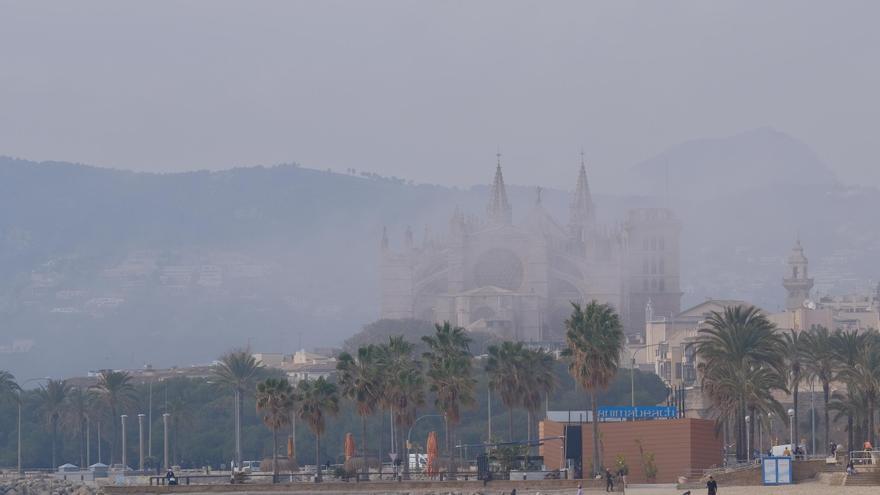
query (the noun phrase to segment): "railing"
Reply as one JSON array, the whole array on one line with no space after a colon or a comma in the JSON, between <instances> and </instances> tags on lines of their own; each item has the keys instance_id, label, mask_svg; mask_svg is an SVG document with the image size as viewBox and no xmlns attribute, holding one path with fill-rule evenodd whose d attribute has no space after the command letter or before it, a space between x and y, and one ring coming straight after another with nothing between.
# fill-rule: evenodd
<instances>
[{"instance_id":1,"label":"railing","mask_svg":"<svg viewBox=\"0 0 880 495\"><path fill-rule=\"evenodd\" d=\"M877 464L878 459L878 455L880 455L877 451L864 450L860 451L851 451L849 454L849 458L851 462L855 465L872 465Z\"/></svg>"}]
</instances>

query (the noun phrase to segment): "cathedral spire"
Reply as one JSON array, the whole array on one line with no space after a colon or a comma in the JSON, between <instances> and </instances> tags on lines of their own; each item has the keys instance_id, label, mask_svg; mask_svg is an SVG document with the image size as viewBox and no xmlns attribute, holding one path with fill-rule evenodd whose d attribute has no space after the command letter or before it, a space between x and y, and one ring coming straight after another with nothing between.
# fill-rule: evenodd
<instances>
[{"instance_id":1,"label":"cathedral spire","mask_svg":"<svg viewBox=\"0 0 880 495\"><path fill-rule=\"evenodd\" d=\"M579 236L583 234L584 231L593 227L595 222L595 212L587 177L585 165L584 152L581 150L581 162L575 191L571 206L571 212L570 225L573 232Z\"/></svg>"},{"instance_id":2,"label":"cathedral spire","mask_svg":"<svg viewBox=\"0 0 880 495\"><path fill-rule=\"evenodd\" d=\"M512 209L509 203L501 169L501 155L500 151L496 155L497 159L497 163L494 181L490 190L490 199L487 208L488 219L491 223L502 224L512 224Z\"/></svg>"}]
</instances>

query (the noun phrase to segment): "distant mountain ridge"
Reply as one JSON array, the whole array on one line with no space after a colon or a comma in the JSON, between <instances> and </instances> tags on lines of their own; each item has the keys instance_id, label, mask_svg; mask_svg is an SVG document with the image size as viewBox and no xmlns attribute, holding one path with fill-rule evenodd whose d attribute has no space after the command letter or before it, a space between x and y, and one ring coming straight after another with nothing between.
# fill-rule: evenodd
<instances>
[{"instance_id":1,"label":"distant mountain ridge","mask_svg":"<svg viewBox=\"0 0 880 495\"><path fill-rule=\"evenodd\" d=\"M638 193L658 195L667 194L684 198L701 199L734 194L744 191L776 185L833 185L836 181L835 175L809 146L787 134L769 127L762 127L726 137L691 140L671 147L657 155L637 164L632 168L633 184Z\"/></svg>"}]
</instances>

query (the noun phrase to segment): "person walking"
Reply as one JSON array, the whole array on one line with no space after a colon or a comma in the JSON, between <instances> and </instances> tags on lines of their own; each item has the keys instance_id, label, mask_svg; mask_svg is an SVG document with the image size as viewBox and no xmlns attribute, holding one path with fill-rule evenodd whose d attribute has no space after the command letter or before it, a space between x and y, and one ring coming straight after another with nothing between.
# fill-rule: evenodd
<instances>
[{"instance_id":1,"label":"person walking","mask_svg":"<svg viewBox=\"0 0 880 495\"><path fill-rule=\"evenodd\" d=\"M708 492L708 495L717 495L717 483L711 475L708 478L707 484L706 484Z\"/></svg>"},{"instance_id":2,"label":"person walking","mask_svg":"<svg viewBox=\"0 0 880 495\"><path fill-rule=\"evenodd\" d=\"M613 476L610 470L611 469L606 468L605 476L606 480L606 492L613 492L614 490L614 485Z\"/></svg>"},{"instance_id":3,"label":"person walking","mask_svg":"<svg viewBox=\"0 0 880 495\"><path fill-rule=\"evenodd\" d=\"M577 495L583 495L583 490L582 485L580 482L578 485Z\"/></svg>"}]
</instances>

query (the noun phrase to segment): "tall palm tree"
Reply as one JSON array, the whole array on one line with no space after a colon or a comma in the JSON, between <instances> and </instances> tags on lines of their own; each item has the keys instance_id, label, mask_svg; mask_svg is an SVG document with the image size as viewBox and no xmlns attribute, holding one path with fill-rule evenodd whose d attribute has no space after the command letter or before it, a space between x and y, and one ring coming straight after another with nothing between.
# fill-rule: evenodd
<instances>
[{"instance_id":1,"label":"tall palm tree","mask_svg":"<svg viewBox=\"0 0 880 495\"><path fill-rule=\"evenodd\" d=\"M825 327L821 326L814 326L804 334L804 347L803 347L805 368L811 379L816 379L820 382L823 392L824 416L824 442L826 455L831 454L828 450L830 441L829 435L830 429L829 419L830 413L828 406L831 398L830 385L835 379L839 370L839 361L834 349L834 334Z\"/></svg>"},{"instance_id":2,"label":"tall palm tree","mask_svg":"<svg viewBox=\"0 0 880 495\"><path fill-rule=\"evenodd\" d=\"M748 411L757 408L762 395L771 391L760 389L761 384L782 385L781 377L785 376L784 339L775 329L774 325L755 307L739 305L725 308L722 312L712 312L705 322L706 326L699 330L697 340L697 353L701 360L700 368L703 386L714 403L733 424L737 439L737 455L741 460L746 458L746 438L745 417Z\"/></svg>"},{"instance_id":3,"label":"tall palm tree","mask_svg":"<svg viewBox=\"0 0 880 495\"><path fill-rule=\"evenodd\" d=\"M488 375L489 387L497 392L500 396L501 400L508 412L508 441L513 441L513 411L520 403L523 382L525 377L523 375L525 347L522 342L505 341L498 345L491 345L488 349L488 357L485 368Z\"/></svg>"},{"instance_id":4,"label":"tall palm tree","mask_svg":"<svg viewBox=\"0 0 880 495\"><path fill-rule=\"evenodd\" d=\"M128 372L120 371L105 371L101 372L97 383L92 389L103 405L109 409L110 415L108 419L113 425L112 431L110 464L114 464L116 460L117 445L120 441L119 430L119 413L135 402L135 389L132 383L132 377Z\"/></svg>"},{"instance_id":5,"label":"tall palm tree","mask_svg":"<svg viewBox=\"0 0 880 495\"><path fill-rule=\"evenodd\" d=\"M195 407L191 400L184 393L180 393L167 400L163 408L163 412L168 413L169 417L171 443L170 448L170 465L178 465L181 461L184 455L183 448L186 433L181 434L181 430L188 432L189 428L194 425L195 421L194 414Z\"/></svg>"},{"instance_id":6,"label":"tall palm tree","mask_svg":"<svg viewBox=\"0 0 880 495\"><path fill-rule=\"evenodd\" d=\"M91 405L92 398L88 390L81 387L71 387L67 395L67 401L68 405L64 415L61 419L66 428L70 431L72 437L77 439L79 446L79 466L85 467L87 458L85 450L86 442L86 423Z\"/></svg>"},{"instance_id":7,"label":"tall palm tree","mask_svg":"<svg viewBox=\"0 0 880 495\"><path fill-rule=\"evenodd\" d=\"M317 472L316 479L321 481L320 443L320 439L326 428L326 419L328 415L336 415L339 410L339 399L336 386L328 381L322 376L317 379L310 381L306 380L300 381L296 390L297 416L308 424L315 436L315 460Z\"/></svg>"},{"instance_id":8,"label":"tall palm tree","mask_svg":"<svg viewBox=\"0 0 880 495\"><path fill-rule=\"evenodd\" d=\"M521 400L521 405L527 410L527 436L529 443L529 450L531 450L532 430L533 421L541 407L544 398L554 390L557 384L557 379L554 370L554 359L552 355L542 349L525 349L524 354L524 363L522 367L524 372Z\"/></svg>"},{"instance_id":9,"label":"tall palm tree","mask_svg":"<svg viewBox=\"0 0 880 495\"><path fill-rule=\"evenodd\" d=\"M836 391L832 393L832 399L829 404L829 409L835 412L834 420L839 421L842 416L846 416L847 422L848 443L847 452L852 452L854 443L856 438L864 438L864 433L867 428L867 415L868 405L866 400L857 387L848 387L847 393Z\"/></svg>"},{"instance_id":10,"label":"tall palm tree","mask_svg":"<svg viewBox=\"0 0 880 495\"><path fill-rule=\"evenodd\" d=\"M213 369L214 376L219 384L233 390L234 394L234 436L235 450L234 455L235 465L240 467L242 459L241 446L241 425L243 408L242 407L245 393L253 387L262 369L261 365L248 350L233 350L222 356Z\"/></svg>"},{"instance_id":11,"label":"tall palm tree","mask_svg":"<svg viewBox=\"0 0 880 495\"><path fill-rule=\"evenodd\" d=\"M378 361L381 372L382 394L380 403L383 408L391 409L393 425L397 427L397 431L403 431L413 425L416 418L418 408L424 405L425 399L425 381L422 371L421 363L414 356L415 346L400 336L389 338L389 343L378 347ZM404 445L402 435L397 435L393 448L394 453ZM404 462L404 471L408 473L408 462Z\"/></svg>"},{"instance_id":12,"label":"tall palm tree","mask_svg":"<svg viewBox=\"0 0 880 495\"><path fill-rule=\"evenodd\" d=\"M875 337L867 340L857 356L854 366L845 368L841 371L841 377L848 383L850 395L855 395L856 391L861 395L867 407L867 438L873 445L875 441L874 427L877 399L880 392L880 343Z\"/></svg>"},{"instance_id":13,"label":"tall palm tree","mask_svg":"<svg viewBox=\"0 0 880 495\"><path fill-rule=\"evenodd\" d=\"M39 407L43 415L50 432L52 441L51 459L53 468L57 467L56 456L59 424L66 411L68 395L71 387L66 380L55 380L49 379L46 384L39 389L37 395L39 403Z\"/></svg>"},{"instance_id":14,"label":"tall palm tree","mask_svg":"<svg viewBox=\"0 0 880 495\"><path fill-rule=\"evenodd\" d=\"M468 348L470 340L462 327L452 327L448 321L441 324L435 324L435 335L422 337L428 348L424 355L428 368L426 373L430 386L430 390L435 393L435 406L443 412L449 425L450 434L446 437L446 449L451 458L455 456L450 442L454 436L455 428L461 418L461 407L472 407L476 402L475 395L476 381L472 376L472 357Z\"/></svg>"},{"instance_id":15,"label":"tall palm tree","mask_svg":"<svg viewBox=\"0 0 880 495\"><path fill-rule=\"evenodd\" d=\"M793 437L790 441L792 445L796 445L799 438L799 387L804 374L803 363L803 355L804 339L801 332L793 329L788 332L783 333L784 341L783 351L788 369L787 375L789 384L789 389L792 397L794 414L792 418L792 431ZM788 415L782 415L783 419Z\"/></svg>"},{"instance_id":16,"label":"tall palm tree","mask_svg":"<svg viewBox=\"0 0 880 495\"><path fill-rule=\"evenodd\" d=\"M593 300L583 310L578 303L572 303L573 311L570 317L565 321L567 347L564 354L570 358L569 371L578 383L589 393L593 418L592 426L593 432L593 474L601 473L603 469L599 438L598 403L598 393L606 389L618 370L624 343L623 329L618 314L610 305Z\"/></svg>"},{"instance_id":17,"label":"tall palm tree","mask_svg":"<svg viewBox=\"0 0 880 495\"><path fill-rule=\"evenodd\" d=\"M357 352L357 358L346 352L339 355L337 366L339 373L338 383L341 389L341 395L351 400L356 404L357 412L361 418L362 436L361 440L364 459L364 470L367 470L366 456L368 451L366 418L375 413L382 395L382 383L377 349L375 345L361 346Z\"/></svg>"},{"instance_id":18,"label":"tall palm tree","mask_svg":"<svg viewBox=\"0 0 880 495\"><path fill-rule=\"evenodd\" d=\"M273 444L272 460L273 466L273 482L277 482L278 472L278 447L277 434L279 429L287 425L290 420L289 411L294 401L294 389L286 379L268 378L256 385L256 409L265 425L272 430Z\"/></svg>"},{"instance_id":19,"label":"tall palm tree","mask_svg":"<svg viewBox=\"0 0 880 495\"><path fill-rule=\"evenodd\" d=\"M841 366L841 376L845 375L844 370L850 369L855 366L859 354L869 339L873 338L876 334L865 332L860 332L856 330L844 331L837 330L833 336L833 350ZM837 408L838 414L845 414L847 419L847 452L853 451L855 443L855 427L854 422L857 416L861 417L860 411L855 409ZM861 397L856 387L847 382L847 390L846 399L852 399L855 395ZM843 399L842 395L837 399Z\"/></svg>"}]
</instances>

